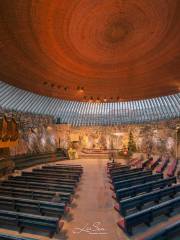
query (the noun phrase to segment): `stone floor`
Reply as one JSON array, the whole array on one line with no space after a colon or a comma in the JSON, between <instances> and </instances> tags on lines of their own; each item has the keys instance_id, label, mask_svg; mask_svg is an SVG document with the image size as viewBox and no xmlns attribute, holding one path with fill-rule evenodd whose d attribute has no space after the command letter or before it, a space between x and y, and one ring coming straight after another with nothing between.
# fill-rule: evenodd
<instances>
[{"instance_id":1,"label":"stone floor","mask_svg":"<svg viewBox=\"0 0 180 240\"><path fill-rule=\"evenodd\" d=\"M113 208L115 202L112 198L112 193L106 171L106 167L107 159L86 159L84 160L72 160L65 163L69 163L82 164L84 168L84 172L82 177L72 204L70 212L68 216L64 217L64 226L62 232L54 237L53 239L70 240L126 240L128 239L139 240L148 235L156 231L161 228L165 227L172 222L174 222L178 219L180 219L180 215L175 215L174 217L161 219L158 224L158 218L153 227L148 228L142 225L142 227L140 226L133 237L129 238L123 232L116 224L121 217ZM50 238L38 235L34 232L29 233L25 232L27 233L22 233L23 236L29 237L33 237L40 240L45 240ZM0 232L18 234L17 232L0 228Z\"/></svg>"}]
</instances>

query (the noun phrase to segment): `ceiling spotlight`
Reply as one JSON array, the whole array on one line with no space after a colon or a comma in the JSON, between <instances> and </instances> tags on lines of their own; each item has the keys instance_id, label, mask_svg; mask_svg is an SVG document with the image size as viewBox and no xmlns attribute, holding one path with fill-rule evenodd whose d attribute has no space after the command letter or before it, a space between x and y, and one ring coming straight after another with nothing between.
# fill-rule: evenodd
<instances>
[{"instance_id":1,"label":"ceiling spotlight","mask_svg":"<svg viewBox=\"0 0 180 240\"><path fill-rule=\"evenodd\" d=\"M104 101L105 102L107 102L107 98L105 96Z\"/></svg>"}]
</instances>

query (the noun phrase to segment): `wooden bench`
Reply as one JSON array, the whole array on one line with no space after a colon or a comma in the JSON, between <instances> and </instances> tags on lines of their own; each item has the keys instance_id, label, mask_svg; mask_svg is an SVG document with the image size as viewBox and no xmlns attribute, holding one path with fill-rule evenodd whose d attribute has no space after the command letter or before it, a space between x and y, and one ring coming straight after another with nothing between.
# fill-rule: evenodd
<instances>
[{"instance_id":1,"label":"wooden bench","mask_svg":"<svg viewBox=\"0 0 180 240\"><path fill-rule=\"evenodd\" d=\"M70 167L83 169L83 166L78 164L66 164L60 163L56 163L55 166L62 167Z\"/></svg>"},{"instance_id":2,"label":"wooden bench","mask_svg":"<svg viewBox=\"0 0 180 240\"><path fill-rule=\"evenodd\" d=\"M34 189L20 188L16 187L18 188L4 186L0 186L0 196L5 196L20 197L30 199L43 200L47 201L51 201L52 199L56 194L56 192L50 191L45 191ZM70 193L58 192L58 194L60 197L60 202L71 203L72 199L72 197Z\"/></svg>"},{"instance_id":3,"label":"wooden bench","mask_svg":"<svg viewBox=\"0 0 180 240\"><path fill-rule=\"evenodd\" d=\"M129 180L125 180L116 182L114 182L114 186L115 190L122 188L125 188L136 185L141 184L152 181L158 180L163 178L163 174L161 173L157 174L156 174L148 176L143 176L135 178Z\"/></svg>"},{"instance_id":4,"label":"wooden bench","mask_svg":"<svg viewBox=\"0 0 180 240\"><path fill-rule=\"evenodd\" d=\"M72 183L76 183L79 182L75 179L72 179L64 178L61 176L56 174L52 174L47 172L32 172L22 171L21 176L31 176L42 177L50 179L54 180L52 179L56 179L61 180L74 184Z\"/></svg>"},{"instance_id":5,"label":"wooden bench","mask_svg":"<svg viewBox=\"0 0 180 240\"><path fill-rule=\"evenodd\" d=\"M123 174L134 173L139 172L143 170L142 168L134 168L134 169L120 170L119 169L114 171L111 171L110 174L112 176L120 174L122 175Z\"/></svg>"},{"instance_id":6,"label":"wooden bench","mask_svg":"<svg viewBox=\"0 0 180 240\"><path fill-rule=\"evenodd\" d=\"M67 168L63 167L65 168L60 167L59 169L59 167L49 166L42 166L41 170L42 169L53 170L55 170L62 173L67 173L72 174L70 173L75 174L73 173L81 175L82 174L82 170L80 169Z\"/></svg>"},{"instance_id":7,"label":"wooden bench","mask_svg":"<svg viewBox=\"0 0 180 240\"><path fill-rule=\"evenodd\" d=\"M116 197L112 196L115 198L119 201L123 198L128 197L133 197L137 195L137 194L150 192L155 189L163 188L167 186L171 186L174 183L176 183L176 178L174 177L170 177L170 178L154 181L142 184L141 184L127 188L123 188L116 191Z\"/></svg>"},{"instance_id":8,"label":"wooden bench","mask_svg":"<svg viewBox=\"0 0 180 240\"><path fill-rule=\"evenodd\" d=\"M126 170L130 168L130 167L126 165L116 164L109 164L111 165L107 165L108 170L111 171L113 169L119 169Z\"/></svg>"},{"instance_id":9,"label":"wooden bench","mask_svg":"<svg viewBox=\"0 0 180 240\"><path fill-rule=\"evenodd\" d=\"M42 216L24 213L21 213L12 211L0 210L0 220L1 226L12 225L17 227L20 233L22 232L24 228L29 228L46 231L49 233L49 237L54 237L52 236L56 233L59 233L61 228L62 228L63 223L60 223L58 218L52 217Z\"/></svg>"},{"instance_id":10,"label":"wooden bench","mask_svg":"<svg viewBox=\"0 0 180 240\"><path fill-rule=\"evenodd\" d=\"M155 217L162 215L170 216L171 212L175 209L179 208L180 206L180 197L177 197L172 200L167 201L157 205L141 211L130 215L125 217L126 218L122 219L118 222L118 226L122 229L127 233L131 235L132 235L132 228L140 224L144 223L149 226Z\"/></svg>"},{"instance_id":11,"label":"wooden bench","mask_svg":"<svg viewBox=\"0 0 180 240\"><path fill-rule=\"evenodd\" d=\"M152 175L152 170L146 170L148 171L143 171L135 173L126 174L122 175L120 174L116 176L114 176L112 177L112 181L115 182L124 180L128 180L134 178L142 176L148 176Z\"/></svg>"},{"instance_id":12,"label":"wooden bench","mask_svg":"<svg viewBox=\"0 0 180 240\"><path fill-rule=\"evenodd\" d=\"M18 198L14 197L0 196L0 209L5 210L15 210L19 212L26 212L33 211L39 215L45 215L49 214L58 216L60 219L67 211L68 213L69 209L65 203L60 203L43 201L26 199Z\"/></svg>"},{"instance_id":13,"label":"wooden bench","mask_svg":"<svg viewBox=\"0 0 180 240\"><path fill-rule=\"evenodd\" d=\"M131 170L130 169L130 167L129 166L126 166L122 167L118 167L110 168L109 167L108 172L111 173L115 171L122 171L120 172L125 171Z\"/></svg>"},{"instance_id":14,"label":"wooden bench","mask_svg":"<svg viewBox=\"0 0 180 240\"><path fill-rule=\"evenodd\" d=\"M127 210L134 208L141 210L141 209L144 205L145 204L151 202L159 203L159 202L162 198L167 196L172 197L173 197L178 193L180 192L180 184L174 186L155 191L145 194L123 200L119 202L120 203L114 206L114 207L121 215L126 216Z\"/></svg>"},{"instance_id":15,"label":"wooden bench","mask_svg":"<svg viewBox=\"0 0 180 240\"><path fill-rule=\"evenodd\" d=\"M69 185L75 187L77 186L77 182L76 181L72 182L66 182L66 180L58 179L54 179L42 177L38 177L31 175L33 176L29 175L31 176L9 176L8 179L9 180L21 181L36 182L43 182L56 184Z\"/></svg>"},{"instance_id":16,"label":"wooden bench","mask_svg":"<svg viewBox=\"0 0 180 240\"><path fill-rule=\"evenodd\" d=\"M142 167L143 169L149 165L153 160L153 157L151 157L146 160L142 162Z\"/></svg>"},{"instance_id":17,"label":"wooden bench","mask_svg":"<svg viewBox=\"0 0 180 240\"><path fill-rule=\"evenodd\" d=\"M159 157L155 159L151 162L151 169L154 170L161 160L161 157Z\"/></svg>"},{"instance_id":18,"label":"wooden bench","mask_svg":"<svg viewBox=\"0 0 180 240\"><path fill-rule=\"evenodd\" d=\"M71 174L65 173L67 174L63 173L59 173L59 172L54 170L38 169L33 169L33 172L40 173L48 173L49 175L53 175L57 177L60 177L66 179L73 179L79 181L80 177L80 175L78 174Z\"/></svg>"},{"instance_id":19,"label":"wooden bench","mask_svg":"<svg viewBox=\"0 0 180 240\"><path fill-rule=\"evenodd\" d=\"M173 159L172 164L171 162L170 166L168 166L167 172L167 176L171 177L174 176L175 171L178 163L177 159Z\"/></svg>"},{"instance_id":20,"label":"wooden bench","mask_svg":"<svg viewBox=\"0 0 180 240\"><path fill-rule=\"evenodd\" d=\"M163 160L160 166L158 166L158 168L156 170L157 173L159 173L163 172L167 165L169 161L169 158L165 157L167 158L163 158L165 159Z\"/></svg>"},{"instance_id":21,"label":"wooden bench","mask_svg":"<svg viewBox=\"0 0 180 240\"><path fill-rule=\"evenodd\" d=\"M148 237L141 239L142 240L164 240L177 239L176 237L180 236L180 220L178 220L178 221L162 229Z\"/></svg>"},{"instance_id":22,"label":"wooden bench","mask_svg":"<svg viewBox=\"0 0 180 240\"><path fill-rule=\"evenodd\" d=\"M31 182L23 181L7 180L8 181L4 181L0 182L0 186L6 186L19 187L17 188L22 187L32 189L30 188L43 190L58 191L67 192L73 194L74 192L74 187L72 186L67 185L63 185L57 184L47 183Z\"/></svg>"},{"instance_id":23,"label":"wooden bench","mask_svg":"<svg viewBox=\"0 0 180 240\"><path fill-rule=\"evenodd\" d=\"M27 237L23 237L12 235L1 233L0 234L0 239L3 240L39 240L37 239Z\"/></svg>"}]
</instances>

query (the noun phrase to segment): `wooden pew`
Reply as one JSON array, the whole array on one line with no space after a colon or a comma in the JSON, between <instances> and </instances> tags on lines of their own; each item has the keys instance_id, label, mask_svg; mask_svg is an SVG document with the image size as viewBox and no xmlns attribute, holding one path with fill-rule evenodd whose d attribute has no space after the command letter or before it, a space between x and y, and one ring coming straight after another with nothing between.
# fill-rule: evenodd
<instances>
[{"instance_id":1,"label":"wooden pew","mask_svg":"<svg viewBox=\"0 0 180 240\"><path fill-rule=\"evenodd\" d=\"M160 230L154 234L151 235L151 236L141 239L142 240L164 240L177 239L178 236L180 236L180 220L178 220L178 221Z\"/></svg>"},{"instance_id":2,"label":"wooden pew","mask_svg":"<svg viewBox=\"0 0 180 240\"><path fill-rule=\"evenodd\" d=\"M66 169L56 168L48 166L43 166L42 165L41 170L44 170L56 172L66 174L74 174L72 175L76 174L80 176L82 175L82 172L78 170L70 169ZM36 168L34 169L38 169L40 168Z\"/></svg>"},{"instance_id":3,"label":"wooden pew","mask_svg":"<svg viewBox=\"0 0 180 240\"><path fill-rule=\"evenodd\" d=\"M122 174L121 175L133 173L140 172L144 169L141 168L133 168L135 169L122 170L118 170L120 169L112 171L110 173L111 176Z\"/></svg>"},{"instance_id":4,"label":"wooden pew","mask_svg":"<svg viewBox=\"0 0 180 240\"><path fill-rule=\"evenodd\" d=\"M38 169L33 169L33 172L44 173L50 173L48 174L53 175L57 177L61 177L65 179L74 179L78 181L79 181L80 177L80 175L78 174L73 174L63 173L59 173L59 172L54 170Z\"/></svg>"},{"instance_id":5,"label":"wooden pew","mask_svg":"<svg viewBox=\"0 0 180 240\"><path fill-rule=\"evenodd\" d=\"M39 230L43 231L47 231L49 233L49 237L54 237L52 236L56 233L59 233L61 229L63 224L61 223L59 223L59 219L54 217L41 216L37 215L30 214L24 213L26 214L12 211L0 210L0 219L1 227L4 226L9 225L13 225L17 227L20 233L22 232L24 228L30 228Z\"/></svg>"},{"instance_id":6,"label":"wooden pew","mask_svg":"<svg viewBox=\"0 0 180 240\"><path fill-rule=\"evenodd\" d=\"M76 181L74 182L66 182L66 180L60 179L61 180L57 179L54 179L42 177L36 177L32 175L33 176L9 176L8 179L10 180L21 181L36 182L41 182L52 183L57 184L68 185L76 187L77 186L77 182Z\"/></svg>"},{"instance_id":7,"label":"wooden pew","mask_svg":"<svg viewBox=\"0 0 180 240\"><path fill-rule=\"evenodd\" d=\"M73 186L65 185L56 184L48 183L32 182L22 181L8 180L6 181L0 182L1 187L2 186L6 186L19 187L32 188L36 189L45 190L58 191L67 192L73 194L75 191Z\"/></svg>"},{"instance_id":8,"label":"wooden pew","mask_svg":"<svg viewBox=\"0 0 180 240\"><path fill-rule=\"evenodd\" d=\"M122 188L125 188L133 186L140 184L143 184L144 183L153 181L158 180L163 178L163 174L161 172L160 174L156 174L148 176L143 176L135 178L129 180L125 180L116 182L114 182L114 186L115 190Z\"/></svg>"},{"instance_id":9,"label":"wooden pew","mask_svg":"<svg viewBox=\"0 0 180 240\"><path fill-rule=\"evenodd\" d=\"M58 180L57 179L61 181L65 181L73 184L78 182L77 180L73 179L67 179L66 177L66 179L61 176L58 176L60 175L44 172L30 172L22 171L22 176L29 176L42 177L50 179L54 179Z\"/></svg>"},{"instance_id":10,"label":"wooden pew","mask_svg":"<svg viewBox=\"0 0 180 240\"><path fill-rule=\"evenodd\" d=\"M0 209L5 210L10 210L14 211L15 210L19 212L27 212L32 211L39 215L45 215L50 214L58 216L60 219L68 210L67 205L64 203L59 203L43 201L26 199L13 197L1 196L0 197Z\"/></svg>"},{"instance_id":11,"label":"wooden pew","mask_svg":"<svg viewBox=\"0 0 180 240\"><path fill-rule=\"evenodd\" d=\"M163 172L167 165L169 161L169 158L167 157L165 158L164 158L160 166L158 166L158 168L156 170L157 173L159 173Z\"/></svg>"},{"instance_id":12,"label":"wooden pew","mask_svg":"<svg viewBox=\"0 0 180 240\"><path fill-rule=\"evenodd\" d=\"M143 169L149 165L153 160L153 157L151 157L146 160L142 162L142 167Z\"/></svg>"},{"instance_id":13,"label":"wooden pew","mask_svg":"<svg viewBox=\"0 0 180 240\"><path fill-rule=\"evenodd\" d=\"M158 165L162 158L163 157L159 157L155 159L151 162L151 169L154 170L157 165Z\"/></svg>"},{"instance_id":14,"label":"wooden pew","mask_svg":"<svg viewBox=\"0 0 180 240\"><path fill-rule=\"evenodd\" d=\"M56 163L55 166L64 167L71 167L76 168L83 169L83 166L82 165L74 164L66 164L60 163Z\"/></svg>"},{"instance_id":15,"label":"wooden pew","mask_svg":"<svg viewBox=\"0 0 180 240\"><path fill-rule=\"evenodd\" d=\"M119 169L126 170L130 168L130 167L126 165L116 164L110 164L112 165L107 165L107 169L110 171L113 169Z\"/></svg>"},{"instance_id":16,"label":"wooden pew","mask_svg":"<svg viewBox=\"0 0 180 240\"><path fill-rule=\"evenodd\" d=\"M171 212L175 209L179 208L180 206L180 197L177 197L172 200L167 201L157 205L141 211L130 215L125 217L126 218L122 219L117 223L119 227L125 231L127 233L131 235L132 233L132 228L140 224L144 223L149 226L155 217L162 215L165 215L170 216Z\"/></svg>"},{"instance_id":17,"label":"wooden pew","mask_svg":"<svg viewBox=\"0 0 180 240\"><path fill-rule=\"evenodd\" d=\"M8 234L0 233L0 239L3 240L39 240L37 239L26 237L22 237Z\"/></svg>"},{"instance_id":18,"label":"wooden pew","mask_svg":"<svg viewBox=\"0 0 180 240\"><path fill-rule=\"evenodd\" d=\"M108 172L111 173L115 171L122 171L120 172L125 171L131 170L130 169L130 167L128 166L121 167L123 166L120 167L110 168L109 167Z\"/></svg>"},{"instance_id":19,"label":"wooden pew","mask_svg":"<svg viewBox=\"0 0 180 240\"><path fill-rule=\"evenodd\" d=\"M68 167L63 166L65 167L57 166L50 165L46 165L41 167L43 168L41 169L54 169L59 171L60 172L70 172L75 173L82 174L82 172L83 172L81 168L75 168L66 166Z\"/></svg>"},{"instance_id":20,"label":"wooden pew","mask_svg":"<svg viewBox=\"0 0 180 240\"><path fill-rule=\"evenodd\" d=\"M127 210L134 208L141 210L141 209L144 205L145 204L151 202L159 203L159 202L162 198L166 196L173 197L178 193L180 192L180 184L174 186L155 191L145 194L130 198L120 201L119 204L115 205L114 207L121 215L126 216L127 212Z\"/></svg>"},{"instance_id":21,"label":"wooden pew","mask_svg":"<svg viewBox=\"0 0 180 240\"><path fill-rule=\"evenodd\" d=\"M122 175L120 174L116 176L114 176L112 177L112 181L115 182L123 180L126 180L142 176L148 176L152 175L152 170L146 170L148 171L143 171L135 173L125 174Z\"/></svg>"},{"instance_id":22,"label":"wooden pew","mask_svg":"<svg viewBox=\"0 0 180 240\"><path fill-rule=\"evenodd\" d=\"M137 194L150 192L155 189L163 188L167 186L171 186L174 183L176 183L176 178L174 177L170 177L170 178L154 181L142 184L141 184L127 188L123 188L116 191L116 197L119 202L122 198L129 197L133 197L137 195Z\"/></svg>"},{"instance_id":23,"label":"wooden pew","mask_svg":"<svg viewBox=\"0 0 180 240\"><path fill-rule=\"evenodd\" d=\"M178 163L178 160L177 159L173 159L172 164L171 162L170 166L168 166L167 172L167 176L171 177L174 176L175 171Z\"/></svg>"},{"instance_id":24,"label":"wooden pew","mask_svg":"<svg viewBox=\"0 0 180 240\"><path fill-rule=\"evenodd\" d=\"M30 199L43 200L47 201L51 201L52 199L56 194L56 192L52 191L45 191L34 189L28 189L23 187L21 188L16 187L18 188L4 186L0 186L0 196L5 196L20 197ZM70 193L60 192L58 192L58 194L60 197L60 202L71 203L72 201L72 197Z\"/></svg>"}]
</instances>

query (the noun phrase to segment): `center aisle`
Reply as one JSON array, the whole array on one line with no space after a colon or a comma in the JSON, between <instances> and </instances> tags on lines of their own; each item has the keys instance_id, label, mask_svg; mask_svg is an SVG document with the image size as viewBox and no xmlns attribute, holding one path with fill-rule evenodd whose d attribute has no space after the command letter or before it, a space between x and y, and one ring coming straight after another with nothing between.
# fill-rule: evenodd
<instances>
[{"instance_id":1,"label":"center aisle","mask_svg":"<svg viewBox=\"0 0 180 240\"><path fill-rule=\"evenodd\" d=\"M107 176L106 169L107 160L101 159L86 159L77 161L76 160L76 164L81 164L84 168L84 172L80 183L74 200L72 205L71 212L72 220L70 216L65 223L64 228L64 237L61 235L62 239L79 240L88 240L96 239L101 240L108 239L119 240L120 235L120 231L116 224L117 220L119 219L118 215L113 208L114 202L112 198L112 192L109 187L110 187L109 180ZM122 238L122 232L121 234L121 240ZM127 240L127 237L123 238Z\"/></svg>"}]
</instances>

